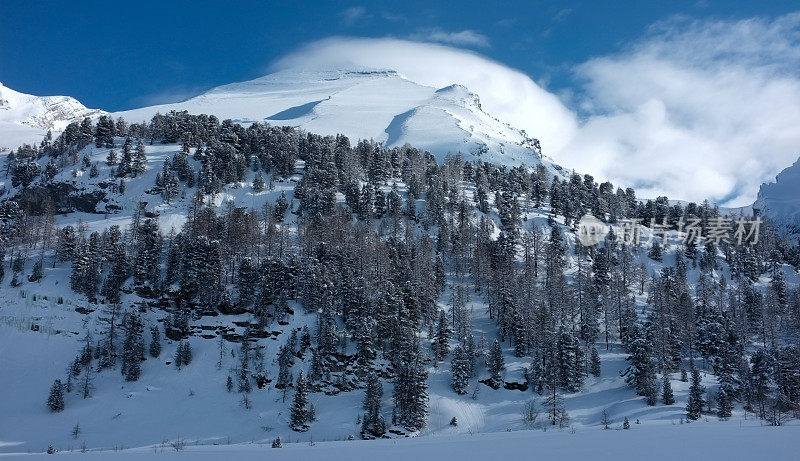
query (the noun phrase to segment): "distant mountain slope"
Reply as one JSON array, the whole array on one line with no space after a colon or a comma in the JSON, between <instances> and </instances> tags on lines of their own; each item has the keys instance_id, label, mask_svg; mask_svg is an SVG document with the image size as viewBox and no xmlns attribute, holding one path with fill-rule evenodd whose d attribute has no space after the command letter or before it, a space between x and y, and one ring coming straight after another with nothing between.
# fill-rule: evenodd
<instances>
[{"instance_id":1,"label":"distant mountain slope","mask_svg":"<svg viewBox=\"0 0 800 461\"><path fill-rule=\"evenodd\" d=\"M786 234L800 234L800 158L794 164L788 167L778 174L775 182L761 184L757 199L753 207L760 215L768 217L780 231Z\"/></svg>"},{"instance_id":2,"label":"distant mountain slope","mask_svg":"<svg viewBox=\"0 0 800 461\"><path fill-rule=\"evenodd\" d=\"M12 149L24 143L32 143L39 142L44 136L48 130L58 131L62 130L71 122L87 117L97 116L106 112L87 108L74 98L66 96L49 96L41 97L18 92L0 84L0 151Z\"/></svg>"},{"instance_id":3,"label":"distant mountain slope","mask_svg":"<svg viewBox=\"0 0 800 461\"><path fill-rule=\"evenodd\" d=\"M282 71L250 81L221 86L183 102L149 107L113 114L131 121L147 120L157 113L165 113L171 110L186 110L192 113L204 113L241 122L266 122L276 125L290 125L321 134L344 134L354 139L373 139L391 147L407 143L428 150L441 159L448 153L461 153L473 159L480 156L488 161L510 165L538 165L540 155L539 144L525 133L492 117L481 108L478 96L462 86L454 85L439 89L418 84L391 70L333 70L312 72L298 71Z\"/></svg>"}]
</instances>

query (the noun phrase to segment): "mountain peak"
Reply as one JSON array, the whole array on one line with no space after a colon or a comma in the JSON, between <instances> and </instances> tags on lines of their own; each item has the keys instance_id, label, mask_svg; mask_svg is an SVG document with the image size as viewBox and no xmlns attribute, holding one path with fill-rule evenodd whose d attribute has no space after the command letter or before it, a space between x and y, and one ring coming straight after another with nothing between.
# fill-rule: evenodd
<instances>
[{"instance_id":1,"label":"mountain peak","mask_svg":"<svg viewBox=\"0 0 800 461\"><path fill-rule=\"evenodd\" d=\"M488 161L510 165L534 165L540 162L538 143L523 132L489 115L482 109L478 95L463 85L453 84L438 89L412 81L395 70L363 67L336 67L319 69L289 68L248 81L219 86L181 103L162 105L114 114L131 121L146 121L157 112L163 113L173 110L186 110L192 113L213 114L222 119L230 119L242 123L263 122L291 126L326 135L344 134L353 139L372 139L390 147L408 144L427 150L439 158L458 153L473 159L481 157Z\"/></svg>"},{"instance_id":2,"label":"mountain peak","mask_svg":"<svg viewBox=\"0 0 800 461\"><path fill-rule=\"evenodd\" d=\"M37 96L18 92L0 83L0 151L13 149L25 143L29 144L39 142L48 130L59 131L64 129L69 123L88 117L98 116L106 112L95 109L88 109L76 99L68 96Z\"/></svg>"},{"instance_id":3,"label":"mountain peak","mask_svg":"<svg viewBox=\"0 0 800 461\"><path fill-rule=\"evenodd\" d=\"M790 166L781 171L775 178L775 182L763 183L760 188L758 195L753 207L760 215L766 217L782 232L789 235L800 234L800 158Z\"/></svg>"}]
</instances>

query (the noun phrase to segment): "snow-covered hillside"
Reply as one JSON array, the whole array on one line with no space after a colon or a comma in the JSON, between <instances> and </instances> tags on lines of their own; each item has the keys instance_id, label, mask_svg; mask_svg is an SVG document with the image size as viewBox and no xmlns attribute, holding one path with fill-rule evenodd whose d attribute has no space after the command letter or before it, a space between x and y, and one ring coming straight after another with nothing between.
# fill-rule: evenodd
<instances>
[{"instance_id":1,"label":"snow-covered hillside","mask_svg":"<svg viewBox=\"0 0 800 461\"><path fill-rule=\"evenodd\" d=\"M305 443L283 443L281 448L271 448L271 443L196 445L190 441L177 450L169 443L130 449L81 452L79 447L59 453L62 459L84 460L88 457L105 456L117 461L155 459L231 460L254 461L263 459L294 461L320 460L335 461L369 460L398 461L414 460L419 461L506 459L584 459L618 461L628 460L671 461L684 458L688 454L708 459L734 460L791 460L800 452L800 426L774 428L759 426L757 420L723 422L701 422L691 425L634 425L633 430L603 430L598 428L576 431L518 431L483 434L445 434L439 437L399 440L342 441ZM49 460L51 456L44 454L20 455L27 460Z\"/></svg>"},{"instance_id":2,"label":"snow-covered hillside","mask_svg":"<svg viewBox=\"0 0 800 461\"><path fill-rule=\"evenodd\" d=\"M192 364L178 370L173 363L179 341L165 340L160 358L150 358L142 363L142 376L137 382L124 381L114 369L93 372L91 397L83 399L75 391L68 395L66 411L51 414L43 402L54 377L62 376L88 330L94 338L103 338L103 308L70 290L70 266L46 256L43 279L31 282L22 277L20 287L10 287L6 276L0 296L0 388L10 390L1 394L0 452L41 452L51 444L60 451L80 450L82 445L105 452L132 447L150 447L122 455L139 456L156 451L174 451L170 444L179 441L207 448L187 448L188 453L216 457L253 455L249 451L265 449L279 435L287 445L287 456L316 456L304 448L309 441L341 441L359 434L363 389L310 393L317 420L308 432L296 433L289 425L292 390L286 395L272 384L253 390L249 409L242 407L240 393L225 391L227 376L236 374L238 344L223 335L242 335L252 319L251 314L198 316L191 323ZM520 413L528 401L544 402L544 398L526 388L525 373L531 359L517 357L509 343L503 346L505 386L494 389L477 381L489 376L482 366L465 396L452 392L449 362L428 365L429 411L424 429L412 435L426 436L424 441L400 446L415 458L425 444L508 443L509 455L527 449L529 436L554 450L578 439L595 445L601 440L618 440L623 435L601 431L604 410L617 430L628 417L634 431L650 434L633 442L641 448L663 429L682 439L689 431L674 428L684 422L689 386L675 373L669 379L675 394L675 404L650 406L620 377L629 365L622 345L615 341L608 351L600 347L600 376L588 376L581 392L564 393L564 404L571 417L570 429L505 436L502 432L530 430ZM150 191L165 160L181 153L181 145L148 145L146 171L128 179L125 194L109 193L93 212L74 212L56 217L57 226L78 225L93 233L118 224L127 234L139 202L147 202L145 214L157 217L164 233L179 231L191 209L192 187L186 187L169 203ZM258 172L247 171L245 180L228 186L211 201L220 212L229 204L260 211L284 192L295 209L294 186L303 178L299 173L285 179L266 176L273 188L258 192L249 187ZM264 356L268 379L276 380L275 356L291 334L305 326L314 329L317 314L301 314L303 307L293 301L289 304L296 315L269 327L269 336L253 341ZM111 149L89 144L79 153L98 169L95 177L80 169L63 169L52 180L73 184L77 190L89 192L107 190L112 169L105 162ZM733 420L717 428L701 429L701 433L737 440L740 433L766 441L759 433L784 443L777 453L784 453L786 436L798 432L795 425L769 432L759 428L739 429L745 413L737 408ZM468 305L475 335L492 340L499 332L482 295L472 293ZM126 288L123 305L139 306L147 325L163 324L165 312ZM664 252L664 263L652 261L641 252L636 259L652 275L671 262L681 246L672 246ZM550 209L525 208L523 216L527 224L545 228ZM400 442L378 441L376 446L353 442L354 458L366 457L377 448ZM311 356L297 357L292 370L307 370L311 365ZM438 308L447 311L453 293L448 288L438 300ZM708 389L716 387L716 378L706 369L701 378ZM347 446L319 444L319 448L329 446L341 456L350 456ZM384 406L390 406L392 387L388 379L384 384ZM634 299L641 310L647 309L647 294L640 294ZM571 248L576 244L573 233L559 224ZM459 88L451 88L446 98L470 96ZM29 274L38 257L33 256L19 273ZM786 266L786 279L796 287L797 275ZM701 270L688 268L688 278L694 284ZM573 268L579 259L570 249L568 258ZM291 228L297 218L290 213L284 226ZM243 444L225 449L208 445ZM720 273L729 273L729 267L721 261ZM191 165L199 171L201 163L191 158ZM475 192L464 182L469 198ZM399 191L406 196L406 186L401 182ZM494 433L473 439L470 434ZM432 339L422 332L423 342Z\"/></svg>"},{"instance_id":3,"label":"snow-covered hillside","mask_svg":"<svg viewBox=\"0 0 800 461\"><path fill-rule=\"evenodd\" d=\"M753 206L761 215L770 219L779 230L787 234L800 234L800 158L794 164L788 167L778 174L774 182L762 184L756 201Z\"/></svg>"},{"instance_id":4,"label":"snow-covered hillside","mask_svg":"<svg viewBox=\"0 0 800 461\"><path fill-rule=\"evenodd\" d=\"M742 434L766 444L777 439L776 456L785 453L787 434L797 434L795 402L800 395L800 381L783 380L800 370L795 354L800 313L796 248L770 237L757 246L689 242L678 218L702 217L712 224L719 211L708 205L637 201L634 194L577 174L552 176L559 168L541 159L533 140L482 112L477 96L462 86L429 89L388 71L285 73L218 88L185 103L114 114L134 123L86 122L74 138L24 153L0 179L0 269L0 453L139 448L124 455L184 449L211 457L245 456L280 437L289 456L303 456L308 443L325 442L343 458L349 438L417 438L402 450L415 458L424 444L467 445L481 439L515 452L531 450L526 435L555 451L572 434L602 450L603 442L642 433L633 444L642 451L661 429L683 440L689 415L702 434L730 439ZM657 241L649 228L641 228L642 243L585 248L577 244L577 221L588 213L669 223L666 239ZM379 440L349 457L357 459L400 440ZM503 166L442 157L456 151ZM180 108L218 118L176 114L135 123ZM366 426L369 402L383 429ZM352 139L318 136L312 132L352 134ZM763 368L768 352L781 374ZM365 398L372 381L383 394ZM358 141L357 135L384 141L384 145ZM782 428L751 428L769 421ZM189 344L192 363L182 361ZM538 168L505 168L521 163ZM242 125L218 122L234 118Z\"/></svg>"},{"instance_id":5,"label":"snow-covered hillside","mask_svg":"<svg viewBox=\"0 0 800 461\"><path fill-rule=\"evenodd\" d=\"M391 70L347 69L323 71L281 71L254 80L221 86L182 102L111 113L114 119L120 116L131 122L147 122L157 113L185 110L192 114L212 114L222 119L228 118L240 123L267 122L273 125L292 126L323 135L344 134L354 139L372 139L389 147L407 144L430 151L441 160L449 153L461 153L468 161L480 158L485 161L512 166L523 164L532 166L542 162L539 141L482 110L478 95L457 84L438 89L418 84ZM0 148L11 149L25 143L39 142L47 130L60 131L70 122L103 114L101 110L87 109L75 99L64 96L40 97L23 94L0 85Z\"/></svg>"},{"instance_id":6,"label":"snow-covered hillside","mask_svg":"<svg viewBox=\"0 0 800 461\"><path fill-rule=\"evenodd\" d=\"M523 132L500 121L483 111L478 96L463 86L453 85L438 89L418 84L391 70L334 70L330 71L282 71L249 81L222 86L180 103L155 106L112 114L133 121L146 121L159 112L163 114L173 110L186 110L193 114L213 114L221 119L228 118L241 123L258 122L299 127L311 132L327 135L344 134L354 139L373 139L389 147L409 144L429 151L442 160L447 153L461 153L468 159L477 159L512 166L521 164L534 165L539 163L540 151L538 142Z\"/></svg>"},{"instance_id":7,"label":"snow-covered hillside","mask_svg":"<svg viewBox=\"0 0 800 461\"><path fill-rule=\"evenodd\" d=\"M33 144L42 140L49 129L56 132L64 129L70 122L79 121L83 118L96 116L106 113L100 110L88 109L73 97L65 96L46 96L42 97L21 93L4 86L0 82L0 151L13 149L24 143Z\"/></svg>"}]
</instances>

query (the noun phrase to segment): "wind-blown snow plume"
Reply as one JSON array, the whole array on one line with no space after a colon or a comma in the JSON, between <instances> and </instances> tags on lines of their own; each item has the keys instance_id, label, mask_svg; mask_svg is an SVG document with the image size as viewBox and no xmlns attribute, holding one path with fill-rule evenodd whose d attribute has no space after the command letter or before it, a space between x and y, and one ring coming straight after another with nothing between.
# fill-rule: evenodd
<instances>
[{"instance_id":1,"label":"wind-blown snow plume","mask_svg":"<svg viewBox=\"0 0 800 461\"><path fill-rule=\"evenodd\" d=\"M541 140L546 150L559 151L571 136L576 126L576 117L554 95L545 90L524 74L473 52L436 44L409 41L389 38L375 39L353 38L330 38L310 44L274 64L273 70L292 69L314 70L336 68L382 68L394 70L406 76L412 81L437 88L455 84L462 84L480 96L483 107L487 112Z\"/></svg>"},{"instance_id":2,"label":"wind-blown snow plume","mask_svg":"<svg viewBox=\"0 0 800 461\"><path fill-rule=\"evenodd\" d=\"M581 116L524 74L475 53L442 45L394 39L332 38L312 43L275 63L274 69L300 68L305 69L362 67L393 69L422 84L439 87L458 82L480 95L485 111L541 140L545 152L564 166L595 175L599 179L636 187L644 198L659 195L698 201L710 198L730 206L751 204L760 184L794 161L800 150L800 26L800 12L772 19L756 18L737 21L672 19L654 25L642 40L615 54L592 59L574 68L580 85L576 104Z\"/></svg>"}]
</instances>

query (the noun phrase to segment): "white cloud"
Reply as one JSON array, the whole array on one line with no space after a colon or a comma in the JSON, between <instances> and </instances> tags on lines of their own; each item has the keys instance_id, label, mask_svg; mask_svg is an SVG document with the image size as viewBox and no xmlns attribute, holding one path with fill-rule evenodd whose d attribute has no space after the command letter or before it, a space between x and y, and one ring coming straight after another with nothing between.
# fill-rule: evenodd
<instances>
[{"instance_id":1,"label":"white cloud","mask_svg":"<svg viewBox=\"0 0 800 461\"><path fill-rule=\"evenodd\" d=\"M208 90L212 86L176 86L157 92L135 97L128 102L135 107L144 107L163 104L178 103L199 95Z\"/></svg>"},{"instance_id":2,"label":"white cloud","mask_svg":"<svg viewBox=\"0 0 800 461\"><path fill-rule=\"evenodd\" d=\"M614 55L593 59L578 67L577 74L583 80L587 98L582 104L590 113L569 145L553 153L564 164L622 184L639 186L644 197L659 194L692 200L715 199L733 205L752 204L759 185L793 162L800 152L800 14L791 14L771 20L758 18L738 21L694 21L679 17L655 25L644 39L630 49Z\"/></svg>"},{"instance_id":3,"label":"white cloud","mask_svg":"<svg viewBox=\"0 0 800 461\"><path fill-rule=\"evenodd\" d=\"M486 111L542 140L544 152L566 167L592 174L599 180L612 180L616 185L636 187L640 197L663 196L698 201L708 198L733 206L751 204L761 184L795 161L800 150L800 12L773 19L756 18L738 21L673 19L654 25L644 38L622 52L589 60L575 69L581 83L575 101L584 116L580 117L526 75L473 52L430 43L393 39L332 38L313 43L276 63L276 68L365 67L394 69L421 84L438 87L460 82L478 94Z\"/></svg>"},{"instance_id":4,"label":"white cloud","mask_svg":"<svg viewBox=\"0 0 800 461\"><path fill-rule=\"evenodd\" d=\"M411 35L411 40L422 41L435 42L460 46L490 47L490 42L488 37L472 30L465 30L457 32L448 32L435 28L423 30Z\"/></svg>"},{"instance_id":5,"label":"white cloud","mask_svg":"<svg viewBox=\"0 0 800 461\"><path fill-rule=\"evenodd\" d=\"M350 7L338 13L342 23L346 26L351 26L359 21L368 17L366 10L363 6L358 6L354 7Z\"/></svg>"},{"instance_id":6,"label":"white cloud","mask_svg":"<svg viewBox=\"0 0 800 461\"><path fill-rule=\"evenodd\" d=\"M330 38L309 45L275 63L274 69L296 68L305 69L364 67L396 70L411 80L421 84L439 88L456 83L464 85L479 95L484 109L502 120L526 131L551 149L560 149L571 137L576 127L576 116L564 106L556 96L543 89L525 74L470 51L457 49L442 45L387 38L379 39L349 38Z\"/></svg>"}]
</instances>

